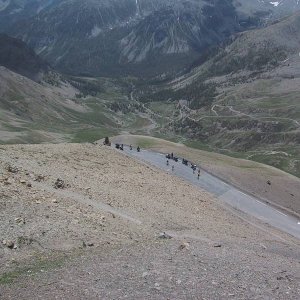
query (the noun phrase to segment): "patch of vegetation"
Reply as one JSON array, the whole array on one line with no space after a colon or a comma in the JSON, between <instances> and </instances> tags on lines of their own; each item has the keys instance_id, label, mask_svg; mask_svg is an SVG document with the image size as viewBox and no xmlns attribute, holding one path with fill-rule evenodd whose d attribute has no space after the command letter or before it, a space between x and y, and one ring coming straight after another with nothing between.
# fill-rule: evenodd
<instances>
[{"instance_id":1,"label":"patch of vegetation","mask_svg":"<svg viewBox=\"0 0 300 300\"><path fill-rule=\"evenodd\" d=\"M184 144L188 147L192 148L197 149L208 151L213 151L212 147L208 144L204 142L197 140L188 140L184 141Z\"/></svg>"},{"instance_id":2,"label":"patch of vegetation","mask_svg":"<svg viewBox=\"0 0 300 300\"><path fill-rule=\"evenodd\" d=\"M75 77L70 80L70 83L81 92L77 96L78 98L85 97L89 95L92 96L96 96L99 94L104 92L105 90L102 85L100 85L98 81L94 80L90 80L82 78Z\"/></svg>"},{"instance_id":3,"label":"patch of vegetation","mask_svg":"<svg viewBox=\"0 0 300 300\"><path fill-rule=\"evenodd\" d=\"M144 112L145 112L145 110L142 104L138 103L127 102L121 101L115 101L105 105L109 108L109 109L115 112L121 112L125 114L128 113L137 111Z\"/></svg>"},{"instance_id":4,"label":"patch of vegetation","mask_svg":"<svg viewBox=\"0 0 300 300\"><path fill-rule=\"evenodd\" d=\"M67 258L67 256L59 256L57 257L40 257L35 260L32 264L26 266L20 267L18 267L14 270L9 272L3 273L0 277L0 284L10 284L12 283L21 276L34 276L41 272L41 271L50 270L61 267L66 262Z\"/></svg>"},{"instance_id":5,"label":"patch of vegetation","mask_svg":"<svg viewBox=\"0 0 300 300\"><path fill-rule=\"evenodd\" d=\"M171 89L172 88L167 89L163 89L159 91L153 93L140 95L139 100L142 102L146 102L159 101L163 102L168 101L176 101L184 99L189 101L189 105L191 109L199 109L206 106L210 106L213 102L214 98L216 95L216 88L215 84L211 83L206 83L198 81L181 89L177 90Z\"/></svg>"},{"instance_id":6,"label":"patch of vegetation","mask_svg":"<svg viewBox=\"0 0 300 300\"><path fill-rule=\"evenodd\" d=\"M221 49L212 61L212 64L208 70L209 76L219 76L242 70L260 71L267 67L273 68L279 65L279 62L287 58L287 56L284 49L279 48L275 48L271 45L267 44L260 48L250 47L245 55L234 55L225 51L225 49Z\"/></svg>"},{"instance_id":7,"label":"patch of vegetation","mask_svg":"<svg viewBox=\"0 0 300 300\"><path fill-rule=\"evenodd\" d=\"M142 148L145 148L146 149L151 147L155 145L155 141L150 139L144 138L139 138L141 137L137 138L136 143L138 145Z\"/></svg>"},{"instance_id":8,"label":"patch of vegetation","mask_svg":"<svg viewBox=\"0 0 300 300\"><path fill-rule=\"evenodd\" d=\"M105 127L101 127L99 128L93 128L78 130L74 135L72 142L76 143L89 142L93 142L97 140L101 139L107 136L112 136L117 134L117 131L113 129L103 128Z\"/></svg>"}]
</instances>

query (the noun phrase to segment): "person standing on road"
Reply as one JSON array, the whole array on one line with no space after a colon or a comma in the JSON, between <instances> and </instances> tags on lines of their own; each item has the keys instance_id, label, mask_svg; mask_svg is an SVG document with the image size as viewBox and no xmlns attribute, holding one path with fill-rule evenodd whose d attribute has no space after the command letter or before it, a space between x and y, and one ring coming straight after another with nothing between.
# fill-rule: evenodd
<instances>
[{"instance_id":1,"label":"person standing on road","mask_svg":"<svg viewBox=\"0 0 300 300\"><path fill-rule=\"evenodd\" d=\"M169 160L167 159L166 164L168 167L169 163Z\"/></svg>"},{"instance_id":2,"label":"person standing on road","mask_svg":"<svg viewBox=\"0 0 300 300\"><path fill-rule=\"evenodd\" d=\"M197 177L199 181L200 175L200 167L198 170L198 174Z\"/></svg>"},{"instance_id":3,"label":"person standing on road","mask_svg":"<svg viewBox=\"0 0 300 300\"><path fill-rule=\"evenodd\" d=\"M174 167L175 168L173 164L172 166L172 171L174 171Z\"/></svg>"}]
</instances>

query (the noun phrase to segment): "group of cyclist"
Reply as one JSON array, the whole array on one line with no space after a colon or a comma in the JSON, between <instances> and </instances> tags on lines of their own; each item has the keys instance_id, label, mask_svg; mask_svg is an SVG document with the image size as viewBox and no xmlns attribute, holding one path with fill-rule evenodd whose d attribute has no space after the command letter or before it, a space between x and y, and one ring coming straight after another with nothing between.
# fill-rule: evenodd
<instances>
[{"instance_id":1,"label":"group of cyclist","mask_svg":"<svg viewBox=\"0 0 300 300\"><path fill-rule=\"evenodd\" d=\"M190 165L193 171L193 173L194 175L197 170L197 175L198 181L200 178L200 172L201 174L200 168L196 165L183 158L182 159L182 164L189 166ZM173 160L174 162L178 162L178 157L174 156L174 154L172 153L166 155L166 164L168 167L170 163L169 160ZM124 150L124 145L122 144L115 144L116 148L122 150ZM139 146L137 146L137 152L140 152L141 150ZM175 169L175 167L173 163L172 165L172 171L176 170ZM132 150L134 149L130 143L129 149ZM103 143L107 145L109 141L106 141Z\"/></svg>"},{"instance_id":2,"label":"group of cyclist","mask_svg":"<svg viewBox=\"0 0 300 300\"><path fill-rule=\"evenodd\" d=\"M125 145L116 143L115 146L116 148L120 150L124 150L124 146ZM141 147L137 146L137 152L140 152L140 148ZM134 150L133 149L132 145L129 146L130 150Z\"/></svg>"},{"instance_id":3,"label":"group of cyclist","mask_svg":"<svg viewBox=\"0 0 300 300\"><path fill-rule=\"evenodd\" d=\"M178 160L178 158L174 156L174 155L172 152L171 154L167 154L166 157L167 159L166 164L168 167L170 163L169 162L170 159L174 160L176 163ZM193 173L194 175L197 169L197 165L196 165L192 163L191 162L191 167L193 171ZM187 160L183 158L182 161L183 164L187 166L189 166L189 164L188 160ZM199 167L198 166L197 177L199 181L200 177L201 172ZM175 167L176 166L172 165L172 171L174 171Z\"/></svg>"}]
</instances>

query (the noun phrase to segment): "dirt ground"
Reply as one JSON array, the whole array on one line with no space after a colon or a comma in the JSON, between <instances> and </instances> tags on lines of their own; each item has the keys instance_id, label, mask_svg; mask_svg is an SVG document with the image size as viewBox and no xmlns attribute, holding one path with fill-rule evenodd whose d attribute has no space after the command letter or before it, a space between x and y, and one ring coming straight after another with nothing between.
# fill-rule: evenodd
<instances>
[{"instance_id":1,"label":"dirt ground","mask_svg":"<svg viewBox=\"0 0 300 300\"><path fill-rule=\"evenodd\" d=\"M0 299L202 299L300 299L300 242L290 236L246 216L239 217L210 195L171 175L136 161L109 147L90 144L61 144L57 145L18 145L0 146Z\"/></svg>"},{"instance_id":2,"label":"dirt ground","mask_svg":"<svg viewBox=\"0 0 300 300\"><path fill-rule=\"evenodd\" d=\"M234 158L219 154L190 148L180 144L166 141L161 139L144 136L124 135L113 137L113 140L126 144L138 145L140 142L145 148L164 153L169 153L173 152L174 154L192 161L207 171L242 190L270 204L283 211L295 216L300 217L300 179L294 176L273 167L252 161L242 159ZM270 185L266 182L270 181Z\"/></svg>"}]
</instances>

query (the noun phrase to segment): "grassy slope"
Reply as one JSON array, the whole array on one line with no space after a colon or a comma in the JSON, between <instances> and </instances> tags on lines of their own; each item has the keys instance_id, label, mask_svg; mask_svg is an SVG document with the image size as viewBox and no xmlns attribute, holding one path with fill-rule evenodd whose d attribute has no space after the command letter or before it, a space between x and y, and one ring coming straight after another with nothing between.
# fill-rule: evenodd
<instances>
[{"instance_id":1,"label":"grassy slope","mask_svg":"<svg viewBox=\"0 0 300 300\"><path fill-rule=\"evenodd\" d=\"M121 132L121 130L131 132L137 132L141 127L149 125L149 120L138 115L135 111L124 113L121 111L115 111L110 108L111 103L120 103L123 105L130 105L131 102L126 95L127 93L122 84L110 79L102 78L79 78L80 85L85 92L89 89L97 89L92 91L94 95L84 95L79 91L70 86L66 85L59 80L54 82L55 85L43 84L39 84L6 69L2 68L0 75L1 80L0 121L0 144L7 144L23 143L62 142L91 142L109 135L113 135Z\"/></svg>"}]
</instances>

